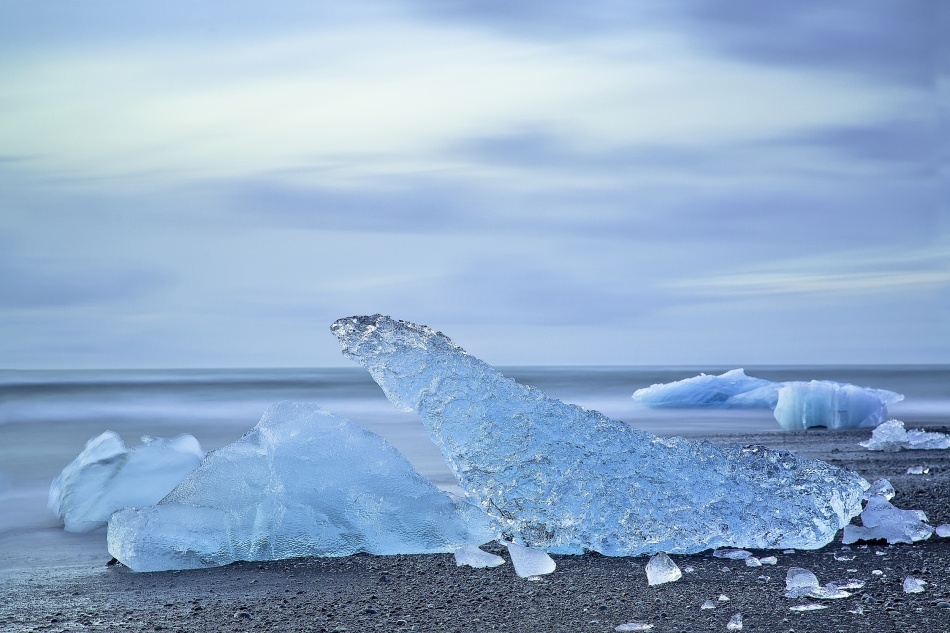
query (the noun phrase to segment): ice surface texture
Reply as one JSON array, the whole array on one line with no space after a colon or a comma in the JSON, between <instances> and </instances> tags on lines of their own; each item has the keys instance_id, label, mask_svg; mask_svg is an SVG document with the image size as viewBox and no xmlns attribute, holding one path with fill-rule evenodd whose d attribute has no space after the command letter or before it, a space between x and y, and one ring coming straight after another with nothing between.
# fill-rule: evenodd
<instances>
[{"instance_id":1,"label":"ice surface texture","mask_svg":"<svg viewBox=\"0 0 950 633\"><path fill-rule=\"evenodd\" d=\"M400 453L380 437L344 419L311 405L283 402L268 409L256 427L239 440L207 455L198 468L156 506L118 511L109 523L108 544L110 553L136 572L216 566L239 560L271 560L302 556L342 556L360 552L379 554L451 552L465 545L478 545L496 537L485 514L469 504L451 499L418 473Z\"/></svg>"},{"instance_id":2,"label":"ice surface texture","mask_svg":"<svg viewBox=\"0 0 950 633\"><path fill-rule=\"evenodd\" d=\"M344 355L364 365L397 408L417 411L467 495L504 523L506 538L554 553L582 553L586 548L608 555L698 552L713 547L816 548L825 544L860 510L862 493L869 484L856 474L816 461L761 447L721 447L705 441L694 442L679 438L661 438L578 406L566 404L507 378L428 327L377 315L340 319L330 328L342 343Z\"/></svg>"},{"instance_id":3,"label":"ice surface texture","mask_svg":"<svg viewBox=\"0 0 950 633\"><path fill-rule=\"evenodd\" d=\"M898 420L888 420L875 428L870 439L859 444L869 450L882 451L897 451L905 449L923 450L950 449L950 435L936 432L928 432L921 430L905 430L904 423Z\"/></svg>"},{"instance_id":4,"label":"ice surface texture","mask_svg":"<svg viewBox=\"0 0 950 633\"><path fill-rule=\"evenodd\" d=\"M48 507L64 521L65 529L71 532L87 532L106 525L111 515L119 509L132 506L145 506L157 503L197 467L204 454L198 442L192 435L183 435L170 439L142 437L143 445L128 450L118 435L110 430L88 441L83 451L50 484Z\"/></svg>"},{"instance_id":5,"label":"ice surface texture","mask_svg":"<svg viewBox=\"0 0 950 633\"><path fill-rule=\"evenodd\" d=\"M794 382L774 382L747 376L742 369L735 369L717 376L701 375L670 383L658 384L635 391L633 399L642 405L657 408L772 408L777 421L785 430L798 430L815 426L822 426L833 429L872 426L879 424L887 417L887 405L903 400L903 396L894 392L828 381Z\"/></svg>"}]
</instances>

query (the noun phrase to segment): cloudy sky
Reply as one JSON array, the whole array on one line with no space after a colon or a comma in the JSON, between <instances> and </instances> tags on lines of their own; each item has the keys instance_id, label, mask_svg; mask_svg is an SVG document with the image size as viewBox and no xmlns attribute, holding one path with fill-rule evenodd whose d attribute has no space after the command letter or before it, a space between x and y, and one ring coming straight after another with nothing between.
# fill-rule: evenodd
<instances>
[{"instance_id":1,"label":"cloudy sky","mask_svg":"<svg viewBox=\"0 0 950 633\"><path fill-rule=\"evenodd\" d=\"M938 0L621 2L614 0L390 0L385 2L117 0L27 2L0 0L0 368L202 367L347 365L327 327L341 316L378 312L431 325L486 361L498 364L770 364L950 362L950 218L941 98Z\"/></svg>"}]
</instances>

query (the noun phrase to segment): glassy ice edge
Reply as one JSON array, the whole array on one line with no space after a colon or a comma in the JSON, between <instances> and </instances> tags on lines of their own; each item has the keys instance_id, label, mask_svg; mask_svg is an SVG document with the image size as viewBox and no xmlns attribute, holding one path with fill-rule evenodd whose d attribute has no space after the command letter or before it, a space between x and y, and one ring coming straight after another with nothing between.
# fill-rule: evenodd
<instances>
[{"instance_id":1,"label":"glassy ice edge","mask_svg":"<svg viewBox=\"0 0 950 633\"><path fill-rule=\"evenodd\" d=\"M469 498L502 523L506 539L555 553L581 553L587 549L610 555L698 552L709 548L730 547L815 549L825 544L861 510L861 497L869 483L855 473L821 462L758 446L720 447L710 442L658 437L591 411L551 398L539 390L516 383L455 345L448 337L427 327L378 315L339 319L330 328L341 341L344 355L363 365L398 409L416 411Z\"/></svg>"}]
</instances>

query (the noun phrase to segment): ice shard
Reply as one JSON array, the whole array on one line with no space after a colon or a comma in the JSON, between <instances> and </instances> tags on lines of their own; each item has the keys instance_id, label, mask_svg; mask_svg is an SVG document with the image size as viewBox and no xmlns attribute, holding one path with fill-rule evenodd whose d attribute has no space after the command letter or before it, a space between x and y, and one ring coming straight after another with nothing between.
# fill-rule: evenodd
<instances>
[{"instance_id":1,"label":"ice shard","mask_svg":"<svg viewBox=\"0 0 950 633\"><path fill-rule=\"evenodd\" d=\"M849 525L845 526L842 543L849 544L859 541L886 540L889 544L900 543L912 543L916 541L928 539L934 533L934 528L926 523L927 517L922 510L903 510L892 505L884 495L874 495L869 498L866 506L860 515L863 526Z\"/></svg>"},{"instance_id":2,"label":"ice shard","mask_svg":"<svg viewBox=\"0 0 950 633\"><path fill-rule=\"evenodd\" d=\"M302 556L342 556L360 552L379 554L453 552L465 545L479 545L498 536L488 516L472 505L444 494L418 473L398 451L375 434L314 405L283 402L268 408L259 423L240 440L208 454L199 467L156 506L119 511L109 521L108 548L112 555L137 572L218 566L239 560L271 560Z\"/></svg>"},{"instance_id":3,"label":"ice shard","mask_svg":"<svg viewBox=\"0 0 950 633\"><path fill-rule=\"evenodd\" d=\"M52 512L62 519L66 530L72 532L86 532L105 526L113 512L125 507L156 504L197 467L204 454L194 436L185 434L172 439L142 437L142 445L128 449L118 435L110 430L88 440L83 450L51 483L47 504Z\"/></svg>"},{"instance_id":4,"label":"ice shard","mask_svg":"<svg viewBox=\"0 0 950 633\"><path fill-rule=\"evenodd\" d=\"M860 511L863 490L870 485L857 474L817 461L762 447L719 446L709 442L659 437L592 411L551 398L538 389L520 385L458 347L446 336L427 327L377 315L339 319L330 328L341 341L344 355L363 365L399 409L417 412L469 498L502 522L505 538L553 553L581 553L586 549L610 555L698 552L710 548L728 547L813 549L825 544Z\"/></svg>"},{"instance_id":5,"label":"ice shard","mask_svg":"<svg viewBox=\"0 0 950 633\"><path fill-rule=\"evenodd\" d=\"M766 380L747 376L740 367L718 375L701 374L697 376L670 383L662 383L639 389L631 396L638 404L655 408L771 408L775 406L779 384ZM752 393L755 392L755 397L740 397Z\"/></svg>"}]
</instances>

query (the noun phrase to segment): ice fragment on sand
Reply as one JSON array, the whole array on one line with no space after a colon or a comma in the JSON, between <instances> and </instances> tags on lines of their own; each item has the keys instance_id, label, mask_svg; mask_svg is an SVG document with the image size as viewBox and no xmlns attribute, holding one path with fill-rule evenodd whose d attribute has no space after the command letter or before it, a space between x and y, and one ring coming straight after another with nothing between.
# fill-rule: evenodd
<instances>
[{"instance_id":1,"label":"ice fragment on sand","mask_svg":"<svg viewBox=\"0 0 950 633\"><path fill-rule=\"evenodd\" d=\"M554 571L556 567L555 563L548 554L541 550L527 547L511 542L504 542L508 548L512 563L518 576L524 578L533 577L548 574Z\"/></svg>"},{"instance_id":2,"label":"ice fragment on sand","mask_svg":"<svg viewBox=\"0 0 950 633\"><path fill-rule=\"evenodd\" d=\"M505 524L505 537L554 553L582 553L586 549L609 555L698 552L711 547L794 547L812 549L826 544L860 509L860 498L868 483L854 473L820 462L761 447L721 447L708 442L658 437L592 411L557 401L537 389L517 384L428 327L377 316L341 318L331 328L342 344L344 355L364 365L397 408L417 411L468 497Z\"/></svg>"},{"instance_id":3,"label":"ice fragment on sand","mask_svg":"<svg viewBox=\"0 0 950 633\"><path fill-rule=\"evenodd\" d=\"M863 526L849 525L845 526L842 543L849 544L859 541L884 540L891 544L898 543L910 543L929 538L933 532L933 528L925 523L927 517L921 510L902 510L895 507L882 494L870 498L860 516Z\"/></svg>"},{"instance_id":4,"label":"ice fragment on sand","mask_svg":"<svg viewBox=\"0 0 950 633\"><path fill-rule=\"evenodd\" d=\"M834 581L827 583L826 587L835 587L842 590L855 589L860 589L864 587L866 583L864 581L857 579L846 579L844 580Z\"/></svg>"},{"instance_id":5,"label":"ice fragment on sand","mask_svg":"<svg viewBox=\"0 0 950 633\"><path fill-rule=\"evenodd\" d=\"M343 418L326 412L315 405L285 402L269 407L258 424L240 440L208 454L197 469L156 506L118 511L109 523L108 548L112 555L137 572L219 566L238 560L271 560L302 556L341 556L355 553L394 554L452 552L464 545L477 545L497 537L488 517L472 505L451 498L417 473L400 453L380 437Z\"/></svg>"},{"instance_id":6,"label":"ice fragment on sand","mask_svg":"<svg viewBox=\"0 0 950 633\"><path fill-rule=\"evenodd\" d=\"M806 595L811 591L819 587L819 582L814 573L807 569L796 567L792 567L788 569L786 579L786 597L801 597Z\"/></svg>"},{"instance_id":7,"label":"ice fragment on sand","mask_svg":"<svg viewBox=\"0 0 950 633\"><path fill-rule=\"evenodd\" d=\"M796 605L789 607L790 611L802 612L819 610L828 608L827 606L813 603L808 604Z\"/></svg>"},{"instance_id":8,"label":"ice fragment on sand","mask_svg":"<svg viewBox=\"0 0 950 633\"><path fill-rule=\"evenodd\" d=\"M743 560L748 558L752 555L750 551L740 549L725 548L721 549L717 549L713 551L713 556L717 558L721 558L733 560Z\"/></svg>"},{"instance_id":9,"label":"ice fragment on sand","mask_svg":"<svg viewBox=\"0 0 950 633\"><path fill-rule=\"evenodd\" d=\"M719 601L728 601L730 600L729 597L723 594L721 594L718 598Z\"/></svg>"},{"instance_id":10,"label":"ice fragment on sand","mask_svg":"<svg viewBox=\"0 0 950 633\"><path fill-rule=\"evenodd\" d=\"M929 468L924 468L926 467L919 465L911 466L907 468L906 474L911 475L921 475L929 473Z\"/></svg>"},{"instance_id":11,"label":"ice fragment on sand","mask_svg":"<svg viewBox=\"0 0 950 633\"><path fill-rule=\"evenodd\" d=\"M650 586L677 581L682 577L681 569L673 562L667 554L660 552L650 559L645 568L646 573L648 580Z\"/></svg>"},{"instance_id":12,"label":"ice fragment on sand","mask_svg":"<svg viewBox=\"0 0 950 633\"><path fill-rule=\"evenodd\" d=\"M941 524L936 527L935 531L937 536L945 538L950 536L950 524Z\"/></svg>"},{"instance_id":13,"label":"ice fragment on sand","mask_svg":"<svg viewBox=\"0 0 950 633\"><path fill-rule=\"evenodd\" d=\"M475 568L480 568L493 567L501 565L505 562L503 558L494 554L487 552L473 545L467 545L455 551L454 555L456 566L467 566Z\"/></svg>"},{"instance_id":14,"label":"ice fragment on sand","mask_svg":"<svg viewBox=\"0 0 950 633\"><path fill-rule=\"evenodd\" d=\"M737 631L742 630L743 626L743 621L741 613L738 613L732 616L726 626L726 629L730 631Z\"/></svg>"},{"instance_id":15,"label":"ice fragment on sand","mask_svg":"<svg viewBox=\"0 0 950 633\"><path fill-rule=\"evenodd\" d=\"M648 631L653 629L653 625L644 623L627 623L616 626L614 630L622 632L644 631Z\"/></svg>"},{"instance_id":16,"label":"ice fragment on sand","mask_svg":"<svg viewBox=\"0 0 950 633\"><path fill-rule=\"evenodd\" d=\"M778 390L778 400L774 410L774 416L784 430L800 430L811 427L821 426L834 429L875 426L883 422L887 414L887 405L902 400L902 395L882 390L870 389L827 381L787 382Z\"/></svg>"},{"instance_id":17,"label":"ice fragment on sand","mask_svg":"<svg viewBox=\"0 0 950 633\"><path fill-rule=\"evenodd\" d=\"M873 431L870 439L859 443L862 446L870 450L881 451L897 451L905 449L918 450L927 450L946 449L950 448L950 435L936 432L928 432L921 430L906 430L902 421L892 419L877 426Z\"/></svg>"},{"instance_id":18,"label":"ice fragment on sand","mask_svg":"<svg viewBox=\"0 0 950 633\"><path fill-rule=\"evenodd\" d=\"M764 557L759 559L760 565L777 565L777 558L774 556Z\"/></svg>"},{"instance_id":19,"label":"ice fragment on sand","mask_svg":"<svg viewBox=\"0 0 950 633\"><path fill-rule=\"evenodd\" d=\"M884 496L887 500L891 500L895 495L895 490L890 482L886 479L881 478L874 481L864 495L865 500L869 499L873 496L878 495Z\"/></svg>"},{"instance_id":20,"label":"ice fragment on sand","mask_svg":"<svg viewBox=\"0 0 950 633\"><path fill-rule=\"evenodd\" d=\"M925 591L924 586L928 583L920 579L912 577L907 577L903 582L903 589L904 593L920 593Z\"/></svg>"},{"instance_id":21,"label":"ice fragment on sand","mask_svg":"<svg viewBox=\"0 0 950 633\"><path fill-rule=\"evenodd\" d=\"M109 430L88 441L83 450L52 482L49 492L48 507L64 521L66 531L87 532L106 525L111 515L121 508L156 504L197 467L203 455L198 441L191 435L181 435L173 439L142 437L142 445L128 449L118 435Z\"/></svg>"},{"instance_id":22,"label":"ice fragment on sand","mask_svg":"<svg viewBox=\"0 0 950 633\"><path fill-rule=\"evenodd\" d=\"M705 600L702 604L700 608L704 610L709 609L715 609L716 607L715 603L711 600Z\"/></svg>"},{"instance_id":23,"label":"ice fragment on sand","mask_svg":"<svg viewBox=\"0 0 950 633\"><path fill-rule=\"evenodd\" d=\"M748 567L761 567L762 565L761 561L756 557L750 556L745 559L745 565Z\"/></svg>"},{"instance_id":24,"label":"ice fragment on sand","mask_svg":"<svg viewBox=\"0 0 950 633\"><path fill-rule=\"evenodd\" d=\"M709 375L705 374L670 383L655 384L650 387L639 389L631 396L638 404L655 408L770 408L774 406L777 395L778 383L747 376L742 368L729 371L719 375ZM736 397L757 390L761 390L755 398L738 398Z\"/></svg>"}]
</instances>

